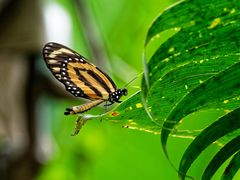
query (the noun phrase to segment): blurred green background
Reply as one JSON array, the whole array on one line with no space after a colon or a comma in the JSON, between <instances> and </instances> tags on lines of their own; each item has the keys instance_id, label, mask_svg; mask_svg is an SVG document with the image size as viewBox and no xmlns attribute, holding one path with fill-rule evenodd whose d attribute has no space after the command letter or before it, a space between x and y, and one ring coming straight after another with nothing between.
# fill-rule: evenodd
<instances>
[{"instance_id":1,"label":"blurred green background","mask_svg":"<svg viewBox=\"0 0 240 180\"><path fill-rule=\"evenodd\" d=\"M12 102L16 107L11 107L11 113L3 108L10 107L5 105L9 100L7 95L0 100L2 105L0 135L1 139L0 172L5 179L29 179L46 180L50 179L67 180L98 180L123 179L127 180L172 179L178 179L177 173L167 160L162 151L159 136L133 130L123 129L120 125L107 122L91 121L84 126L79 135L74 137L70 135L74 130L76 116L63 116L64 108L83 103L82 99L74 99L66 93L62 85L55 80L46 66L40 53L44 44L50 41L61 43L74 49L100 67L110 75L119 87L123 87L124 85L143 71L142 58L143 47L147 31L154 19L166 8L177 1L171 0L120 0L116 1L106 0L58 0L30 1L10 1L6 9L0 16L0 22L5 25L15 20L23 30L20 34L19 29L10 23L5 29L0 40L5 38L0 48L0 63L6 62L6 55L17 53L21 57L25 57L29 61L21 60L17 69L21 66L28 67L26 72L23 67L19 72L13 69L13 65L1 65L3 70L10 66L11 72L22 74L26 73L26 85L22 87L22 93L18 96L24 103L20 105L16 104L15 94L11 94ZM169 149L171 158L176 168L182 154L189 143L189 139L170 138ZM191 175L199 177L205 166L205 160L218 149L215 144L212 149L202 155L198 162L190 171ZM204 124L211 116L216 116L216 112L209 111L196 116L187 117L189 120L193 119ZM10 92L6 73L2 73L1 86L6 87L2 94ZM130 94L139 90L140 83L136 81L129 86ZM18 17L27 12L26 23L19 23ZM87 113L101 113L105 112L104 108L95 108ZM25 116L13 115L15 109L27 112ZM15 75L13 79L20 83L19 75ZM12 18L5 15L13 11ZM5 112L13 117L6 118ZM18 86L12 89L20 91ZM14 32L15 36L11 35L10 30ZM192 127L196 124L187 124ZM33 35L27 33L34 31ZM9 59L9 62L17 63ZM215 179L219 179L218 173ZM35 14L38 9L39 15ZM10 37L15 40L10 41ZM22 3L26 5L19 6Z\"/></svg>"}]
</instances>

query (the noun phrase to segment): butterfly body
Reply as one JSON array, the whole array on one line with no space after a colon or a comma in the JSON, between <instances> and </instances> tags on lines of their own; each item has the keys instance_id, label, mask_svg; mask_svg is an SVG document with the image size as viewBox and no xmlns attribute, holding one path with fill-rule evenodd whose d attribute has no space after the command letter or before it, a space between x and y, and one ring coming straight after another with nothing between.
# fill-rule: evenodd
<instances>
[{"instance_id":1,"label":"butterfly body","mask_svg":"<svg viewBox=\"0 0 240 180\"><path fill-rule=\"evenodd\" d=\"M91 100L85 104L78 106L67 108L65 114L73 114L85 112L93 107L105 102L109 101L111 106L114 102L121 103L120 99L123 95L127 95L127 88L118 89L112 79L105 73L93 64L89 62L82 56L76 52L60 44L51 42L45 45L43 49L43 56L46 63L48 67L56 78L65 85L66 90L72 94L76 97L80 97L85 98Z\"/></svg>"}]
</instances>

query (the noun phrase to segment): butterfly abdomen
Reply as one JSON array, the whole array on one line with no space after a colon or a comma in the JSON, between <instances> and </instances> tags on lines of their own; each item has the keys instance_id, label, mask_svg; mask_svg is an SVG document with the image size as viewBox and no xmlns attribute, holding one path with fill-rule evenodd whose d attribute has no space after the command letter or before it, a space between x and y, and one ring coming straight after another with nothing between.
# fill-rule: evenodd
<instances>
[{"instance_id":1,"label":"butterfly abdomen","mask_svg":"<svg viewBox=\"0 0 240 180\"><path fill-rule=\"evenodd\" d=\"M65 115L74 114L81 113L85 112L98 105L102 103L103 102L105 101L103 100L94 100L96 101L91 101L86 103L82 105L70 107L71 108L66 108L66 111L64 113Z\"/></svg>"}]
</instances>

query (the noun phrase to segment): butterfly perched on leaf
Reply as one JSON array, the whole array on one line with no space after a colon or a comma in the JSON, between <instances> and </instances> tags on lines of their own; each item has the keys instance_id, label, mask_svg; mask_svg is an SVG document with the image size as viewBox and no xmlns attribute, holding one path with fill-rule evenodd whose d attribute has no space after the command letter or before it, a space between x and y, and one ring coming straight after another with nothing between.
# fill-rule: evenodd
<instances>
[{"instance_id":1,"label":"butterfly perched on leaf","mask_svg":"<svg viewBox=\"0 0 240 180\"><path fill-rule=\"evenodd\" d=\"M43 56L47 66L55 77L61 82L65 85L66 90L76 97L80 97L91 100L90 101L82 105L66 108L65 115L73 114L82 113L104 102L109 102L105 105L110 105L116 102L121 103L120 99L123 95L127 95L127 88L118 89L112 79L108 75L93 64L89 62L82 56L73 50L63 45L56 43L50 42L45 45L43 49Z\"/></svg>"}]
</instances>

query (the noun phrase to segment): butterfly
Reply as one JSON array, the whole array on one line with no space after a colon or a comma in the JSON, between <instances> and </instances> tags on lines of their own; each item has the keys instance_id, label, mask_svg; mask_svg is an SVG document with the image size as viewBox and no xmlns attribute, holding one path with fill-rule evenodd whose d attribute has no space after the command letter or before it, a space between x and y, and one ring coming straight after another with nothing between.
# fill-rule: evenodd
<instances>
[{"instance_id":1,"label":"butterfly","mask_svg":"<svg viewBox=\"0 0 240 180\"><path fill-rule=\"evenodd\" d=\"M103 71L93 64L87 61L87 59L73 50L63 45L54 42L50 42L45 45L43 49L43 56L47 66L55 77L62 83L65 85L66 90L76 97L79 97L91 100L84 104L77 106L66 108L65 115L81 113L85 112L98 105L106 101L106 106L112 105L114 102L121 103L120 99L123 95L126 96L128 92L126 88L118 89L112 79Z\"/></svg>"}]
</instances>

